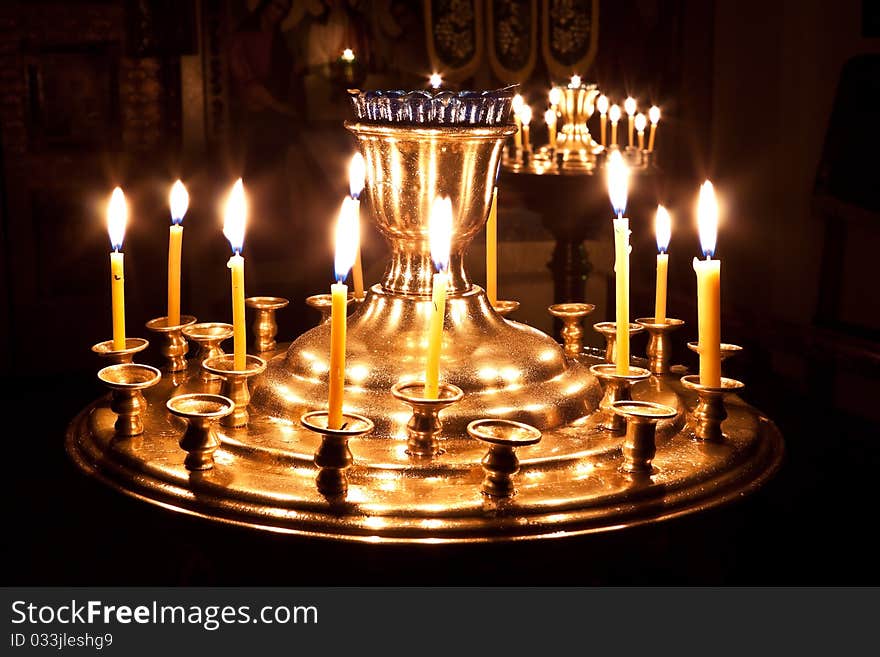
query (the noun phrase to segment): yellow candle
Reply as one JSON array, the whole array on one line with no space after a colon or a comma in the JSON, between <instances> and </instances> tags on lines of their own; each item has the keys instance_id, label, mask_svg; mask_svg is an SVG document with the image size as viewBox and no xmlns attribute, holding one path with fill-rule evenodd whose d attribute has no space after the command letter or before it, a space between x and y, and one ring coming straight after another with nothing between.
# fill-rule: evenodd
<instances>
[{"instance_id":1,"label":"yellow candle","mask_svg":"<svg viewBox=\"0 0 880 657\"><path fill-rule=\"evenodd\" d=\"M556 149L557 145L556 132L557 134L557 118L555 109L548 109L545 113L545 121L548 129L549 143L549 147L552 149Z\"/></svg>"},{"instance_id":2,"label":"yellow candle","mask_svg":"<svg viewBox=\"0 0 880 657\"><path fill-rule=\"evenodd\" d=\"M649 139L648 150L651 153L654 149L655 134L660 117L660 109L656 106L652 106L649 111L649 117L651 124Z\"/></svg>"},{"instance_id":3,"label":"yellow candle","mask_svg":"<svg viewBox=\"0 0 880 657\"><path fill-rule=\"evenodd\" d=\"M425 398L436 399L439 394L439 368L442 343L448 282L448 268L452 227L452 212L451 199L447 197L439 197L434 200L430 220L430 245L432 259L440 271L433 276L432 287L432 303L428 337L428 349L425 372Z\"/></svg>"},{"instance_id":4,"label":"yellow candle","mask_svg":"<svg viewBox=\"0 0 880 657\"><path fill-rule=\"evenodd\" d=\"M233 255L228 262L231 273L232 306L233 322L234 370L246 370L246 333L244 296L244 260L241 254L243 246L247 208L242 179L238 179L234 185L226 203L223 233L229 241L233 251Z\"/></svg>"},{"instance_id":5,"label":"yellow candle","mask_svg":"<svg viewBox=\"0 0 880 657\"><path fill-rule=\"evenodd\" d=\"M643 113L639 113L635 119L635 125L637 132L638 138L639 150L644 150L644 132L646 125L646 118Z\"/></svg>"},{"instance_id":6,"label":"yellow candle","mask_svg":"<svg viewBox=\"0 0 880 657\"><path fill-rule=\"evenodd\" d=\"M529 127L532 116L532 111L530 105L523 105L520 111L519 117L522 125L522 131L523 135L522 140L522 144L523 150L527 151L531 150L529 138Z\"/></svg>"},{"instance_id":7,"label":"yellow candle","mask_svg":"<svg viewBox=\"0 0 880 657\"><path fill-rule=\"evenodd\" d=\"M349 179L350 195L354 202L354 208L352 211L359 226L360 221L359 216L359 199L364 187L365 179L365 165L363 157L360 153L356 153L351 160L349 167ZM358 240L358 246L354 264L352 270L352 278L354 289L354 295L356 299L363 300L365 296L360 244Z\"/></svg>"},{"instance_id":8,"label":"yellow candle","mask_svg":"<svg viewBox=\"0 0 880 657\"><path fill-rule=\"evenodd\" d=\"M598 98L596 102L596 107L600 114L601 138L601 145L606 146L606 132L607 114L609 106L609 101L606 95L602 94Z\"/></svg>"},{"instance_id":9,"label":"yellow candle","mask_svg":"<svg viewBox=\"0 0 880 657\"><path fill-rule=\"evenodd\" d=\"M486 288L487 294L490 304L494 307L497 303L497 190L496 186L493 191L490 213L486 226L486 255L487 283Z\"/></svg>"},{"instance_id":10,"label":"yellow candle","mask_svg":"<svg viewBox=\"0 0 880 657\"><path fill-rule=\"evenodd\" d=\"M634 116L636 109L636 102L634 98L628 97L624 103L624 108L628 116L628 148L633 146Z\"/></svg>"},{"instance_id":11,"label":"yellow candle","mask_svg":"<svg viewBox=\"0 0 880 657\"><path fill-rule=\"evenodd\" d=\"M693 264L697 277L698 305L699 375L701 384L716 387L721 386L720 283L720 260L713 259L717 237L718 208L712 184L708 180L701 186L698 208L698 224L701 244L706 260L701 261L695 258Z\"/></svg>"},{"instance_id":12,"label":"yellow candle","mask_svg":"<svg viewBox=\"0 0 880 657\"><path fill-rule=\"evenodd\" d=\"M658 247L656 281L655 309L654 322L660 324L666 323L667 289L668 255L667 251L671 237L671 218L664 205L659 205L655 219L655 233Z\"/></svg>"},{"instance_id":13,"label":"yellow candle","mask_svg":"<svg viewBox=\"0 0 880 657\"><path fill-rule=\"evenodd\" d=\"M522 123L520 119L520 112L524 104L523 98L520 94L516 94L512 101L512 109L517 130L514 135L515 147L518 152L522 147Z\"/></svg>"},{"instance_id":14,"label":"yellow candle","mask_svg":"<svg viewBox=\"0 0 880 657\"><path fill-rule=\"evenodd\" d=\"M609 196L616 215L613 222L615 250L616 314L616 373L621 374L628 374L630 357L629 338L629 238L630 232L628 219L623 216L626 207L628 188L628 170L623 161L619 151L613 151L608 164L608 174Z\"/></svg>"},{"instance_id":15,"label":"yellow candle","mask_svg":"<svg viewBox=\"0 0 880 657\"><path fill-rule=\"evenodd\" d=\"M172 222L169 235L168 277L168 303L167 314L169 326L176 326L180 324L180 295L181 261L183 228L182 221L188 208L188 194L182 182L178 179L172 187L170 195L170 203Z\"/></svg>"},{"instance_id":16,"label":"yellow candle","mask_svg":"<svg viewBox=\"0 0 880 657\"><path fill-rule=\"evenodd\" d=\"M128 210L124 195L120 187L116 187L112 193L107 212L108 231L113 250L110 255L113 340L113 349L118 351L126 349L124 294L124 256L121 250L126 226Z\"/></svg>"},{"instance_id":17,"label":"yellow candle","mask_svg":"<svg viewBox=\"0 0 880 657\"><path fill-rule=\"evenodd\" d=\"M334 266L336 281L331 287L330 365L328 387L328 428L339 429L342 425L344 396L346 344L347 304L348 287L343 283L356 258L359 247L359 222L357 201L350 197L343 200L336 225Z\"/></svg>"},{"instance_id":18,"label":"yellow candle","mask_svg":"<svg viewBox=\"0 0 880 657\"><path fill-rule=\"evenodd\" d=\"M609 117L611 124L611 145L616 146L618 142L617 137L617 126L621 115L621 111L619 106L615 104L611 106L609 113Z\"/></svg>"}]
</instances>

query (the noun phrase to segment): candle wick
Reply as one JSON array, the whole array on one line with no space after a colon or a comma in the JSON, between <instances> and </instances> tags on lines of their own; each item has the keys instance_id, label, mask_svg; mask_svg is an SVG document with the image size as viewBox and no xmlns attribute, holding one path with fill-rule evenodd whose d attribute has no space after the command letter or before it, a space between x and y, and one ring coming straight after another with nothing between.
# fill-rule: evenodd
<instances>
[{"instance_id":1,"label":"candle wick","mask_svg":"<svg viewBox=\"0 0 880 657\"><path fill-rule=\"evenodd\" d=\"M339 429L341 431L346 430L347 427L349 423L348 422L344 422Z\"/></svg>"}]
</instances>

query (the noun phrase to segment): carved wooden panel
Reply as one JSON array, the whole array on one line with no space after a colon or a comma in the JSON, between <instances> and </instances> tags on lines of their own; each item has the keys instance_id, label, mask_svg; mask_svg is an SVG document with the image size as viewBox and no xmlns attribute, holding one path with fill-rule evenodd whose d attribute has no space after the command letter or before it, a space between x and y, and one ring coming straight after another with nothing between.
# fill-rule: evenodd
<instances>
[{"instance_id":1,"label":"carved wooden panel","mask_svg":"<svg viewBox=\"0 0 880 657\"><path fill-rule=\"evenodd\" d=\"M533 71L537 58L538 10L537 0L488 0L487 39L489 59L493 73L504 83L524 82Z\"/></svg>"},{"instance_id":2,"label":"carved wooden panel","mask_svg":"<svg viewBox=\"0 0 880 657\"><path fill-rule=\"evenodd\" d=\"M484 2L480 0L424 0L425 31L429 58L434 69L442 73L444 77L450 80L457 81L467 78L475 72L481 63L484 45L483 8Z\"/></svg>"},{"instance_id":3,"label":"carved wooden panel","mask_svg":"<svg viewBox=\"0 0 880 657\"><path fill-rule=\"evenodd\" d=\"M552 79L559 80L567 78L575 73L584 74L592 63L596 55L598 43L599 19L599 0L542 0L542 50L545 63Z\"/></svg>"}]
</instances>

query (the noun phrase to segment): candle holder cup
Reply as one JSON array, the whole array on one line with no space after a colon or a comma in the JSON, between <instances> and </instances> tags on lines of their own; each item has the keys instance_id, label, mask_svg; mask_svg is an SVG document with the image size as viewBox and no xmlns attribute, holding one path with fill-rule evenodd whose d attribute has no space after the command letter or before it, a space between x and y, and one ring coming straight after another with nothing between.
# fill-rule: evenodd
<instances>
[{"instance_id":1,"label":"candle holder cup","mask_svg":"<svg viewBox=\"0 0 880 657\"><path fill-rule=\"evenodd\" d=\"M108 361L111 364L121 364L133 362L134 354L138 353L144 350L149 344L148 340L141 338L126 338L126 344L125 349L119 350L114 349L113 339L97 343L91 347L92 351Z\"/></svg>"},{"instance_id":2,"label":"candle holder cup","mask_svg":"<svg viewBox=\"0 0 880 657\"><path fill-rule=\"evenodd\" d=\"M493 308L497 314L505 318L520 308L520 301L510 300L502 300L498 299L493 306Z\"/></svg>"},{"instance_id":3,"label":"candle holder cup","mask_svg":"<svg viewBox=\"0 0 880 657\"><path fill-rule=\"evenodd\" d=\"M262 353L274 350L276 345L277 324L275 318L275 312L289 305L289 300L281 297L265 296L258 296L245 299L246 306L255 310L255 318L252 326L255 338L255 348L257 352Z\"/></svg>"},{"instance_id":4,"label":"candle holder cup","mask_svg":"<svg viewBox=\"0 0 880 657\"><path fill-rule=\"evenodd\" d=\"M653 317L635 319L635 322L647 330L649 337L646 353L648 360L648 369L654 374L667 374L670 370L672 349L670 333L684 325L684 321L680 319L669 318L663 323L657 323Z\"/></svg>"},{"instance_id":5,"label":"candle holder cup","mask_svg":"<svg viewBox=\"0 0 880 657\"><path fill-rule=\"evenodd\" d=\"M246 368L242 370L234 370L234 354L211 357L202 362L202 368L212 374L220 377L223 381L221 394L233 400L235 407L233 411L221 419L221 425L231 428L235 428L247 426L249 419L248 406L250 402L250 391L248 387L248 379L262 373L266 368L266 361L258 356L247 354L246 359Z\"/></svg>"},{"instance_id":6,"label":"candle holder cup","mask_svg":"<svg viewBox=\"0 0 880 657\"><path fill-rule=\"evenodd\" d=\"M174 415L186 421L187 428L178 444L187 454L183 463L188 470L202 471L212 469L214 465L213 454L221 444L214 427L216 421L231 414L236 406L233 400L227 397L211 394L193 393L173 397L166 402L166 408Z\"/></svg>"},{"instance_id":7,"label":"candle holder cup","mask_svg":"<svg viewBox=\"0 0 880 657\"><path fill-rule=\"evenodd\" d=\"M684 387L696 391L698 402L691 414L690 423L695 439L720 443L725 437L722 430L722 423L728 417L724 402L725 395L744 389L744 383L737 380L722 377L720 386L706 386L700 383L700 375L688 375L681 378L681 382Z\"/></svg>"},{"instance_id":8,"label":"candle holder cup","mask_svg":"<svg viewBox=\"0 0 880 657\"><path fill-rule=\"evenodd\" d=\"M146 323L146 329L163 335L165 339L161 347L161 352L166 359L165 369L169 372L181 372L186 370L187 366L186 356L189 347L187 341L183 338L182 328L195 324L197 320L194 316L186 315L181 315L180 323L176 325L169 325L167 316L153 319Z\"/></svg>"},{"instance_id":9,"label":"candle holder cup","mask_svg":"<svg viewBox=\"0 0 880 657\"><path fill-rule=\"evenodd\" d=\"M530 425L510 420L486 418L473 421L467 425L467 431L470 436L489 445L489 450L481 461L485 474L480 490L486 496L508 498L517 494L512 476L519 471L520 464L515 449L536 444L541 440L542 434L538 429Z\"/></svg>"},{"instance_id":10,"label":"candle holder cup","mask_svg":"<svg viewBox=\"0 0 880 657\"><path fill-rule=\"evenodd\" d=\"M122 363L102 368L97 374L98 378L112 391L111 404L111 410L118 416L114 426L117 437L127 437L141 435L144 430L141 414L147 405L141 391L157 384L162 376L159 370L150 366L132 363Z\"/></svg>"},{"instance_id":11,"label":"candle holder cup","mask_svg":"<svg viewBox=\"0 0 880 657\"><path fill-rule=\"evenodd\" d=\"M329 322L332 308L332 298L331 294L316 294L306 298L306 304L320 313L320 319L319 324L323 324ZM349 293L346 302L347 309L354 303L359 303L355 298L353 293Z\"/></svg>"},{"instance_id":12,"label":"candle holder cup","mask_svg":"<svg viewBox=\"0 0 880 657\"><path fill-rule=\"evenodd\" d=\"M439 383L438 398L432 399L424 397L425 382L402 382L394 385L391 390L393 396L411 407L412 415L407 424L408 436L406 453L415 458L432 458L443 453L438 438L442 430L442 423L439 418L440 411L462 399L464 394L460 387L447 383Z\"/></svg>"},{"instance_id":13,"label":"candle holder cup","mask_svg":"<svg viewBox=\"0 0 880 657\"><path fill-rule=\"evenodd\" d=\"M343 413L343 423L341 429L329 429L327 425L329 416L328 411L320 410L307 413L301 417L301 423L308 429L322 436L322 441L314 457L315 464L319 469L316 479L317 490L323 495L330 498L344 496L348 489L348 480L346 472L353 462L353 457L348 444L351 438L369 434L374 428L373 422L364 416L351 413Z\"/></svg>"},{"instance_id":14,"label":"candle holder cup","mask_svg":"<svg viewBox=\"0 0 880 657\"><path fill-rule=\"evenodd\" d=\"M616 322L601 322L593 325L593 328L603 336L606 342L605 353L605 359L607 363L616 363ZM630 340L635 335L642 333L645 329L644 326L634 323L629 323L629 330Z\"/></svg>"},{"instance_id":15,"label":"candle holder cup","mask_svg":"<svg viewBox=\"0 0 880 657\"><path fill-rule=\"evenodd\" d=\"M201 363L208 358L225 355L219 344L233 336L234 328L230 323L206 322L186 326L181 330L184 336L198 345L199 350L196 358L200 366L200 379L206 383L222 380L219 376L213 374L201 367Z\"/></svg>"},{"instance_id":16,"label":"candle holder cup","mask_svg":"<svg viewBox=\"0 0 880 657\"><path fill-rule=\"evenodd\" d=\"M566 303L554 304L548 307L548 312L553 316L561 320L563 324L561 335L566 355L573 358L581 354L583 346L583 329L581 323L584 318L595 310L595 304L573 303Z\"/></svg>"},{"instance_id":17,"label":"candle holder cup","mask_svg":"<svg viewBox=\"0 0 880 657\"><path fill-rule=\"evenodd\" d=\"M614 411L613 405L618 401L631 401L631 391L634 384L649 378L651 374L648 369L630 366L628 374L621 374L617 373L615 364L606 363L591 366L590 371L603 383L604 393L599 405L600 415L600 428L616 434L624 433L626 423L623 417Z\"/></svg>"},{"instance_id":18,"label":"candle holder cup","mask_svg":"<svg viewBox=\"0 0 880 657\"><path fill-rule=\"evenodd\" d=\"M628 400L630 401L616 401L610 406L613 412L624 419L626 423L626 431L624 441L622 446L623 462L621 469L625 472L638 475L650 474L654 471L652 462L656 454L656 425L661 420L674 418L677 413L676 409L659 403Z\"/></svg>"},{"instance_id":19,"label":"candle holder cup","mask_svg":"<svg viewBox=\"0 0 880 657\"><path fill-rule=\"evenodd\" d=\"M720 358L722 362L740 353L744 349L741 346L729 343L721 343L720 348ZM687 342L687 348L698 354L700 353L699 343L696 341Z\"/></svg>"}]
</instances>

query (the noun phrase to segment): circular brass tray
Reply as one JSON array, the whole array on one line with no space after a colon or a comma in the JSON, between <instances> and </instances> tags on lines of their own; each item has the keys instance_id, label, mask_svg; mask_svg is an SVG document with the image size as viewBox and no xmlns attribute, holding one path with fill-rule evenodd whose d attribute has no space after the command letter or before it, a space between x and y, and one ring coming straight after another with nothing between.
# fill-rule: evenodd
<instances>
[{"instance_id":1,"label":"circular brass tray","mask_svg":"<svg viewBox=\"0 0 880 657\"><path fill-rule=\"evenodd\" d=\"M717 506L756 489L778 469L783 455L783 438L772 421L734 395L727 400L726 440L718 444L695 441L687 428L687 411L697 403L694 395L679 384L680 374L650 379L634 387L633 398L663 402L678 409L677 417L659 424L653 476L636 478L621 471L621 438L598 429L595 413L555 430L545 431L540 444L518 450L522 470L515 476L518 495L498 502L479 493L483 472L480 462L487 447L464 435L444 439L445 454L427 463L409 459L404 440L366 437L350 441L356 464L349 471L350 490L344 502L329 502L316 491L313 458L320 437L295 423L252 412L250 427L238 429L218 428L222 444L215 454L215 468L205 472L188 472L183 465L185 454L177 445L185 425L166 410L165 401L173 395L206 390L193 367L189 379L175 388L168 379L146 392L145 434L134 438L115 439L112 426L115 419L106 396L87 407L69 424L65 448L79 468L126 494L175 511L264 530L333 539L382 543L459 543L550 538L610 530L663 520ZM586 352L581 359L587 365L602 361Z\"/></svg>"}]
</instances>

